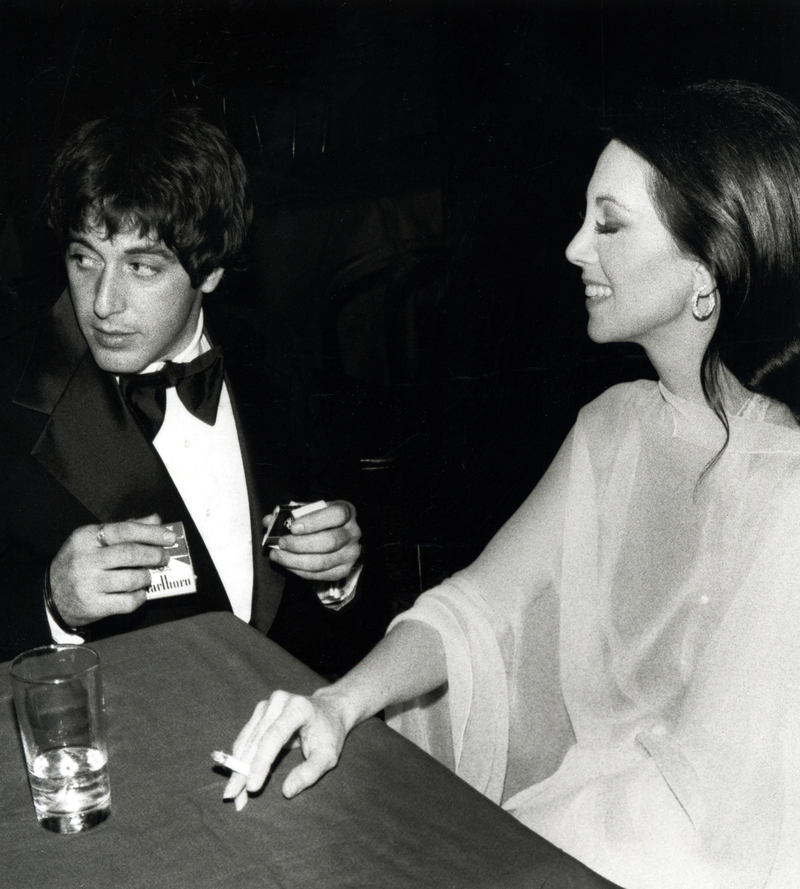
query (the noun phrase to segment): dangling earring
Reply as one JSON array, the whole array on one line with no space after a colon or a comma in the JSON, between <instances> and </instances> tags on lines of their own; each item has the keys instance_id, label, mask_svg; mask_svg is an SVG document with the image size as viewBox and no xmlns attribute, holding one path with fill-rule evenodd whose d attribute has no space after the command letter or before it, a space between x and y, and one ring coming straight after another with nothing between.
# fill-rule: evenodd
<instances>
[{"instance_id":1,"label":"dangling earring","mask_svg":"<svg viewBox=\"0 0 800 889\"><path fill-rule=\"evenodd\" d=\"M702 322L711 317L716 307L716 299L713 291L707 294L703 294L699 288L694 294L692 302L692 312L695 319ZM698 304L700 298L707 298L709 301L707 309L704 313L701 313Z\"/></svg>"}]
</instances>

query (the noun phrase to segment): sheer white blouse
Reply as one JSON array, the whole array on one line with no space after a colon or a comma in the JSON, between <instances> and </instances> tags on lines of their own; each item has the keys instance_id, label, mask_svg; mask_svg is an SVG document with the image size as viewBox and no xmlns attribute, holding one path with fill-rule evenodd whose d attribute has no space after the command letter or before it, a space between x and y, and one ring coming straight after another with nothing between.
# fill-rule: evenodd
<instances>
[{"instance_id":1,"label":"sheer white blouse","mask_svg":"<svg viewBox=\"0 0 800 889\"><path fill-rule=\"evenodd\" d=\"M680 400L656 383L642 381L612 388L582 410L573 429L541 482L473 565L426 594L396 620L421 620L440 632L449 669L447 690L390 711L390 723L541 835L626 889L800 887L800 433L787 407L754 395L730 421L730 441L718 463L702 474L725 440L722 425L710 409Z\"/></svg>"}]
</instances>

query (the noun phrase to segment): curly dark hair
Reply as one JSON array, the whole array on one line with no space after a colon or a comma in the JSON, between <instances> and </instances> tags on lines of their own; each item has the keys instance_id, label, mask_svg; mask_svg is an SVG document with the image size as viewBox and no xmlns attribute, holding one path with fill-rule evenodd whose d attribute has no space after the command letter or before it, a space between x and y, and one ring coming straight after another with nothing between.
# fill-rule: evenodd
<instances>
[{"instance_id":1,"label":"curly dark hair","mask_svg":"<svg viewBox=\"0 0 800 889\"><path fill-rule=\"evenodd\" d=\"M84 232L90 227L102 227L111 238L119 231L137 227L140 235L158 238L177 256L195 288L216 268L232 269L244 245L252 217L252 206L248 191L246 171L241 157L225 135L193 108L179 108L144 119L120 114L84 123L67 140L55 158L51 171L48 195L48 222L63 245L73 233Z\"/></svg>"}]
</instances>

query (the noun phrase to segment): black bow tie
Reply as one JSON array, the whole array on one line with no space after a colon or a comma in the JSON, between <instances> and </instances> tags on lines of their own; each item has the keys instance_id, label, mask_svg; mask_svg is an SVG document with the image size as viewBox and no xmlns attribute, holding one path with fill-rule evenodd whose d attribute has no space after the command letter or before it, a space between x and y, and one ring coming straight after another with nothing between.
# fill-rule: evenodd
<instances>
[{"instance_id":1,"label":"black bow tie","mask_svg":"<svg viewBox=\"0 0 800 889\"><path fill-rule=\"evenodd\" d=\"M188 363L175 363L168 361L162 369L154 373L140 374L119 374L119 383L122 395L133 415L150 439L154 439L163 423L166 404L166 389L174 386L181 401L190 413L209 425L215 423L223 379L223 362L220 347L215 347Z\"/></svg>"}]
</instances>

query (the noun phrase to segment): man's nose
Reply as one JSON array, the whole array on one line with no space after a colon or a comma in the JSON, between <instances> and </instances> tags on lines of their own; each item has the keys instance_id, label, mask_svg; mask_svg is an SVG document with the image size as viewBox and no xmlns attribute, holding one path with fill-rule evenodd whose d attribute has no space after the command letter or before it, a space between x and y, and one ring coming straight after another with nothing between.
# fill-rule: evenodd
<instances>
[{"instance_id":1,"label":"man's nose","mask_svg":"<svg viewBox=\"0 0 800 889\"><path fill-rule=\"evenodd\" d=\"M95 286L94 311L98 317L105 318L122 311L125 306L124 293L111 269L105 268L97 279Z\"/></svg>"},{"instance_id":2,"label":"man's nose","mask_svg":"<svg viewBox=\"0 0 800 889\"><path fill-rule=\"evenodd\" d=\"M565 252L567 260L575 265L582 266L589 265L595 263L598 259L589 222L585 221L568 245Z\"/></svg>"}]
</instances>

